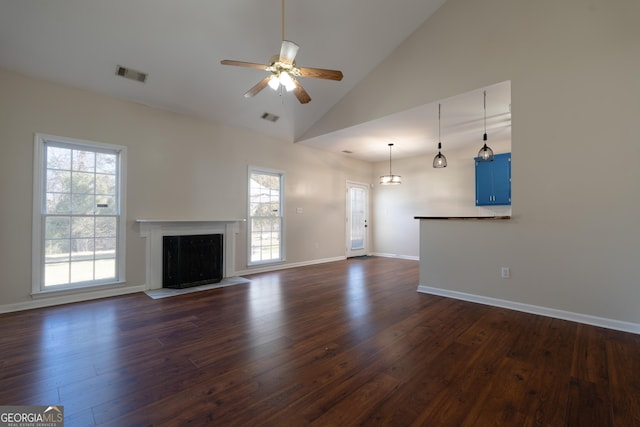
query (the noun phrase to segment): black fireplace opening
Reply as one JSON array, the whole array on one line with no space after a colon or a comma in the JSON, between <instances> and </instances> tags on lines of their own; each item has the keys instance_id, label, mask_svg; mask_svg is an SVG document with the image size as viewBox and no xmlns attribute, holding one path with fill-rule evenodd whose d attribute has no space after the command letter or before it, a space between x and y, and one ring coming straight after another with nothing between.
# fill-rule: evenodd
<instances>
[{"instance_id":1,"label":"black fireplace opening","mask_svg":"<svg viewBox=\"0 0 640 427\"><path fill-rule=\"evenodd\" d=\"M201 235L163 236L163 287L170 288L183 288L220 282L223 277L223 234L209 234Z\"/></svg>"}]
</instances>

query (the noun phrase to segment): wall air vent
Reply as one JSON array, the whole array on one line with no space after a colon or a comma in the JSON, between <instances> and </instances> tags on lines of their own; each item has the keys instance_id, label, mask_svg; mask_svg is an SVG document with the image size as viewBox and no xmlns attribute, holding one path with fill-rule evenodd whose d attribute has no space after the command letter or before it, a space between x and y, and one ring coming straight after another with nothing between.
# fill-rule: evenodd
<instances>
[{"instance_id":1,"label":"wall air vent","mask_svg":"<svg viewBox=\"0 0 640 427\"><path fill-rule=\"evenodd\" d=\"M342 150L342 153L349 154L353 154L353 151L347 150Z\"/></svg>"},{"instance_id":2,"label":"wall air vent","mask_svg":"<svg viewBox=\"0 0 640 427\"><path fill-rule=\"evenodd\" d=\"M142 72L131 69L118 65L117 67L116 74L125 78L136 81L144 83L147 78L147 74Z\"/></svg>"},{"instance_id":3,"label":"wall air vent","mask_svg":"<svg viewBox=\"0 0 640 427\"><path fill-rule=\"evenodd\" d=\"M276 115L269 113L265 112L261 117L263 119L272 122L276 122L280 117Z\"/></svg>"}]
</instances>

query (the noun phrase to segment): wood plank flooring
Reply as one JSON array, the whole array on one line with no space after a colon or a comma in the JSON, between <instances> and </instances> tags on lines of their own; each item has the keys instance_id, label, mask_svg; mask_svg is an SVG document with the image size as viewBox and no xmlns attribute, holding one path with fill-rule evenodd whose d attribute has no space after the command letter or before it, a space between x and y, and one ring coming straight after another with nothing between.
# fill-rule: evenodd
<instances>
[{"instance_id":1,"label":"wood plank flooring","mask_svg":"<svg viewBox=\"0 0 640 427\"><path fill-rule=\"evenodd\" d=\"M66 426L308 426L640 426L640 336L416 292L419 266L416 261L372 257L246 276L252 283L156 300L142 293L82 303L0 315L0 405L64 405Z\"/></svg>"}]
</instances>

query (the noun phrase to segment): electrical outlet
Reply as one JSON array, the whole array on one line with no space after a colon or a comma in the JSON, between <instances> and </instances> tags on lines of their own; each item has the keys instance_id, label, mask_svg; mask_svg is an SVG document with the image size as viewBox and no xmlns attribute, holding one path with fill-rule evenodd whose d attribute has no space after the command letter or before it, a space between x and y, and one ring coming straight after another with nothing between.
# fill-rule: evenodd
<instances>
[{"instance_id":1,"label":"electrical outlet","mask_svg":"<svg viewBox=\"0 0 640 427\"><path fill-rule=\"evenodd\" d=\"M506 279L510 278L510 268L508 267L502 267L501 270L501 278Z\"/></svg>"}]
</instances>

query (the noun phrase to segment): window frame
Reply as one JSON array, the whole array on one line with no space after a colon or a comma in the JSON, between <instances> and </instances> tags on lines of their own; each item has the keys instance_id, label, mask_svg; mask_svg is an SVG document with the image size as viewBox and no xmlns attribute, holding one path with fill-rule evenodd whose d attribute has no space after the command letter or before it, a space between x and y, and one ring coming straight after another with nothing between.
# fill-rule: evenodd
<instances>
[{"instance_id":1,"label":"window frame","mask_svg":"<svg viewBox=\"0 0 640 427\"><path fill-rule=\"evenodd\" d=\"M247 241L247 266L262 266L272 264L282 263L286 261L285 234L285 183L286 175L284 171L280 170L254 166L249 166L247 177ZM253 218L251 214L251 178L253 174L275 175L279 177L280 181L279 215L280 221L280 243L279 247L280 257L276 259L252 261L252 233Z\"/></svg>"},{"instance_id":2,"label":"window frame","mask_svg":"<svg viewBox=\"0 0 640 427\"><path fill-rule=\"evenodd\" d=\"M125 276L126 220L126 171L127 147L93 141L36 133L34 137L33 215L32 224L32 296L78 290L116 285L120 285L126 282ZM112 152L117 154L116 189L116 211L113 215L116 219L116 252L115 257L116 269L114 278L102 279L48 286L45 286L45 222L48 215L46 211L46 199L47 159L46 152L48 144L93 152ZM93 217L100 217L100 215L89 215Z\"/></svg>"}]
</instances>

